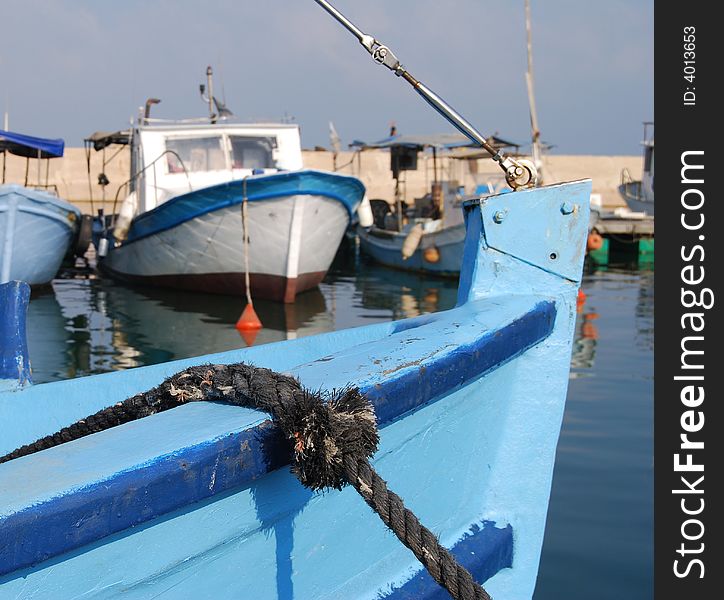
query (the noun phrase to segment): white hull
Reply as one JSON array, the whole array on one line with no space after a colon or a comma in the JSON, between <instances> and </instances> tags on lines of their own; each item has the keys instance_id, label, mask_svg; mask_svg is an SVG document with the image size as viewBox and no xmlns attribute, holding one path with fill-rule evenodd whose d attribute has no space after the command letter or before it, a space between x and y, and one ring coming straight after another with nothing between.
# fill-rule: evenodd
<instances>
[{"instance_id":1,"label":"white hull","mask_svg":"<svg viewBox=\"0 0 724 600\"><path fill-rule=\"evenodd\" d=\"M341 202L322 196L304 194L248 203L249 237L249 266L252 295L291 302L297 293L317 285L329 268L349 221L348 212ZM244 272L245 264L241 210L240 204L234 204L204 214L166 230L132 241L111 249L101 266L121 278L137 282L222 293L239 293L244 291Z\"/></svg>"}]
</instances>

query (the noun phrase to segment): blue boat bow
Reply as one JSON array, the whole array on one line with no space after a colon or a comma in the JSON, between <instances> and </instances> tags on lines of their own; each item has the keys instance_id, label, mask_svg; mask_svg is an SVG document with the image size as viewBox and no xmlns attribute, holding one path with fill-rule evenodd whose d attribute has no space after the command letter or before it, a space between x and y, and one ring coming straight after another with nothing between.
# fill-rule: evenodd
<instances>
[{"instance_id":1,"label":"blue boat bow","mask_svg":"<svg viewBox=\"0 0 724 600\"><path fill-rule=\"evenodd\" d=\"M0 455L151 387L189 365L244 362L295 375L307 388L328 390L354 384L374 402L382 441L373 463L377 470L497 600L532 598L543 536L556 445L565 401L577 295L587 232L590 184L587 180L489 197L465 207L467 232L457 308L442 313L104 375L35 386L0 395ZM306 490L283 468L289 453L265 413L202 401L133 422L0 465L0 599L28 592L37 597L135 597L372 598L441 598L439 589L350 488L316 495Z\"/></svg>"}]
</instances>

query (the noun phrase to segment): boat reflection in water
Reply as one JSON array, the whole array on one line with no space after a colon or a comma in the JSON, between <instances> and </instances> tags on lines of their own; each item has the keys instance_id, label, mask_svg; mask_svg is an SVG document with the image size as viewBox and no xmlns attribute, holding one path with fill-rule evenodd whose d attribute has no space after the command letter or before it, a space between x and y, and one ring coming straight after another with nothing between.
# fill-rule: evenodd
<instances>
[{"instance_id":1,"label":"boat reflection in water","mask_svg":"<svg viewBox=\"0 0 724 600\"><path fill-rule=\"evenodd\" d=\"M339 252L325 281L320 287L333 310L336 314L335 319L338 328L369 324L371 320L384 321L403 319L453 308L456 304L458 283L457 279L440 278L413 272L392 269L376 264L371 258L349 250L345 253Z\"/></svg>"},{"instance_id":2,"label":"boat reflection in water","mask_svg":"<svg viewBox=\"0 0 724 600\"><path fill-rule=\"evenodd\" d=\"M52 381L164 362L175 359L245 347L246 343L234 327L243 307L243 301L236 297L148 288L133 288L97 279L60 279L53 282L52 289L31 299L27 321L29 349L32 357L33 379L36 383ZM293 305L256 300L255 308L265 326L254 339L255 345L310 335L333 330L333 322L321 292L315 289L300 295Z\"/></svg>"},{"instance_id":3,"label":"boat reflection in water","mask_svg":"<svg viewBox=\"0 0 724 600\"><path fill-rule=\"evenodd\" d=\"M34 382L41 383L165 362L171 360L246 347L247 343L234 327L245 304L241 297L168 290L161 288L129 287L106 279L56 279L45 292L33 295L29 308L27 326ZM293 305L255 299L254 307L264 326L250 342L258 345L367 324L399 319L448 309L456 305L456 281L430 278L392 270L359 260L358 254L352 253L337 262L320 287L300 294Z\"/></svg>"}]
</instances>

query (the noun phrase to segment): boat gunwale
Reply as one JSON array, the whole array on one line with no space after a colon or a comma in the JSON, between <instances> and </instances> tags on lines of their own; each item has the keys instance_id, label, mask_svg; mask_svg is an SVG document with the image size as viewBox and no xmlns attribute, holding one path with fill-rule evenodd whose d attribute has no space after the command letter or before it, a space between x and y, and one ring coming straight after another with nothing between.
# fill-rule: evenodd
<instances>
[{"instance_id":1,"label":"boat gunwale","mask_svg":"<svg viewBox=\"0 0 724 600\"><path fill-rule=\"evenodd\" d=\"M249 186L271 178L299 179L303 176L311 174L323 178L332 177L346 180L352 185L358 187L360 202L366 190L361 181L350 176L308 169L304 169L299 171L283 172L253 176L243 179L237 179L209 186L174 196L156 207L137 216L132 220L128 238L118 247L123 247L135 242L174 228L182 224L218 210L241 204L243 199L238 195L231 196L224 200L208 206L200 206L198 210L183 215L141 234L134 235L134 227L148 219L152 219L161 215L166 211L173 209L175 205L193 196L200 196L209 191L219 191L226 187L240 187L245 180ZM310 188L258 194L250 193L247 197L248 202L255 202L290 196L320 196L329 198L337 201L344 206L350 219L352 219L354 212L348 200L342 196L329 191Z\"/></svg>"},{"instance_id":2,"label":"boat gunwale","mask_svg":"<svg viewBox=\"0 0 724 600\"><path fill-rule=\"evenodd\" d=\"M0 575L8 574L222 492L248 485L251 481L288 463L288 445L270 419L258 420L264 413L248 412L258 416L255 424L143 462L129 469L120 470L75 488L59 491L44 499L30 496L0 517L0 531L13 539L25 539L23 545L0 544ZM526 302L529 309L496 328L481 331L468 345L460 345L433 358L426 356L387 373L386 377L368 380L362 389L373 403L382 427L506 364L543 340L553 331L557 313L556 300L533 296ZM426 326L439 328L441 319L453 329L459 326L457 317L491 303L481 300L438 314L437 318L420 322L418 326L391 332L391 337L398 335L401 344L419 338ZM47 468L58 469L63 453L76 451L80 457L86 450L82 439L79 444L53 448L46 455ZM8 476L12 476L13 466L23 469L39 458L35 455L11 461ZM322 358L296 369L300 374L311 365L321 362L329 367L336 358L332 356ZM194 486L188 483L212 473L216 485L208 486L205 480ZM47 531L71 531L58 539L47 539ZM392 402L389 398L403 398L405 402ZM129 423L120 427L137 427L138 423ZM127 510L118 511L119 501ZM439 342L443 350L450 346Z\"/></svg>"}]
</instances>

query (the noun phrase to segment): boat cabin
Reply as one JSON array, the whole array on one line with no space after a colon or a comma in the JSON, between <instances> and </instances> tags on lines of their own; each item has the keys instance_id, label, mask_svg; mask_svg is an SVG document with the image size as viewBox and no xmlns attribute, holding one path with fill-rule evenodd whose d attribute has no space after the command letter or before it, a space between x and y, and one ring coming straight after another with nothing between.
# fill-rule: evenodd
<instances>
[{"instance_id":1,"label":"boat cabin","mask_svg":"<svg viewBox=\"0 0 724 600\"><path fill-rule=\"evenodd\" d=\"M257 174L267 174L285 170L297 170L303 168L299 127L294 124L205 124L198 125L181 124L147 125L134 128L130 134L131 156L131 174L128 187L137 194L137 213L143 213L154 208L170 198L186 192Z\"/></svg>"}]
</instances>

